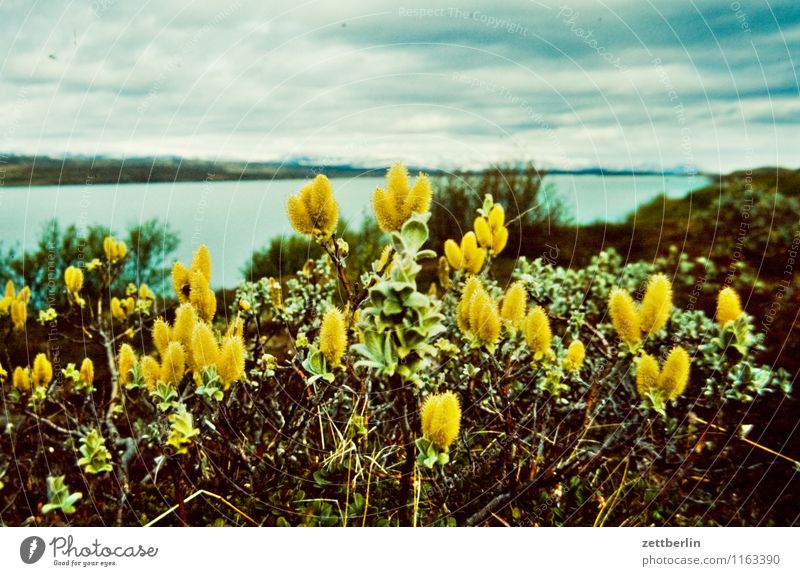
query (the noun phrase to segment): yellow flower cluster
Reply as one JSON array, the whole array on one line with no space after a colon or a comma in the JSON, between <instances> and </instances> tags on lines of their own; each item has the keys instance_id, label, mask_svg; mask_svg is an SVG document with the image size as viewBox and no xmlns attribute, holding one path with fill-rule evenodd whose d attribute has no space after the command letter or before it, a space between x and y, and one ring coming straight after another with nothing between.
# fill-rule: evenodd
<instances>
[{"instance_id":1,"label":"yellow flower cluster","mask_svg":"<svg viewBox=\"0 0 800 576\"><path fill-rule=\"evenodd\" d=\"M112 265L122 260L126 256L127 250L127 246L124 241L120 241L112 236L106 236L103 241L103 247L106 258Z\"/></svg>"},{"instance_id":2,"label":"yellow flower cluster","mask_svg":"<svg viewBox=\"0 0 800 576\"><path fill-rule=\"evenodd\" d=\"M129 344L125 343L120 346L117 358L118 381L120 385L124 385L128 384L132 381L133 371L137 363L137 357L135 352Z\"/></svg>"},{"instance_id":3,"label":"yellow flower cluster","mask_svg":"<svg viewBox=\"0 0 800 576\"><path fill-rule=\"evenodd\" d=\"M668 278L663 274L657 274L650 277L641 305L637 305L629 293L624 289L616 288L611 291L609 298L609 311L613 326L622 340L630 346L634 347L639 345L643 337L653 335L665 326L670 316L672 309L672 287Z\"/></svg>"},{"instance_id":4,"label":"yellow flower cluster","mask_svg":"<svg viewBox=\"0 0 800 576\"><path fill-rule=\"evenodd\" d=\"M526 313L528 296L525 288L523 282L515 282L507 289L502 301L500 316L510 331L516 331L522 323Z\"/></svg>"},{"instance_id":5,"label":"yellow flower cluster","mask_svg":"<svg viewBox=\"0 0 800 576\"><path fill-rule=\"evenodd\" d=\"M387 189L377 188L373 195L373 206L378 224L385 232L395 232L400 230L405 222L411 217L412 213L424 213L428 211L432 198L432 190L429 180L426 175L420 173L413 186L410 185L408 171L402 164L396 163L387 172Z\"/></svg>"},{"instance_id":6,"label":"yellow flower cluster","mask_svg":"<svg viewBox=\"0 0 800 576\"><path fill-rule=\"evenodd\" d=\"M149 314L155 300L155 295L146 283L141 284L138 288L131 282L126 291L126 297L123 298L113 297L110 302L110 308L112 316L120 322L124 322L129 317L138 311L144 314Z\"/></svg>"},{"instance_id":7,"label":"yellow flower cluster","mask_svg":"<svg viewBox=\"0 0 800 576\"><path fill-rule=\"evenodd\" d=\"M29 392L33 388L46 388L52 382L54 374L52 364L44 353L40 353L36 355L32 368L18 366L14 369L12 377L12 385L20 394ZM8 375L0 366L0 382Z\"/></svg>"},{"instance_id":8,"label":"yellow flower cluster","mask_svg":"<svg viewBox=\"0 0 800 576\"><path fill-rule=\"evenodd\" d=\"M111 298L110 307L112 316L119 321L124 322L126 318L134 313L136 309L136 301L133 297L129 297L122 299L115 297Z\"/></svg>"},{"instance_id":9,"label":"yellow flower cluster","mask_svg":"<svg viewBox=\"0 0 800 576\"><path fill-rule=\"evenodd\" d=\"M34 387L45 387L49 385L53 378L53 368L51 363L44 353L40 353L35 357L32 370L31 371L31 382Z\"/></svg>"},{"instance_id":10,"label":"yellow flower cluster","mask_svg":"<svg viewBox=\"0 0 800 576\"><path fill-rule=\"evenodd\" d=\"M502 205L495 203L490 210L487 217L479 216L474 220L474 229L478 243L489 251L492 255L496 256L502 252L506 245L508 238L508 230L505 224L505 213Z\"/></svg>"},{"instance_id":11,"label":"yellow flower cluster","mask_svg":"<svg viewBox=\"0 0 800 576\"><path fill-rule=\"evenodd\" d=\"M225 333L217 335L210 324L216 304L215 295L207 287L207 280L211 274L211 254L205 246L201 246L194 255L190 270L178 262L173 268L173 278L176 292L182 302L177 308L172 326L162 318L156 318L152 328L152 340L159 357L151 355L144 356L139 363L144 384L152 390L160 380L175 387L179 384L187 371L193 371L195 381L200 385L204 370L213 365L225 391L244 377L246 350L243 335L243 320L238 316L230 323ZM214 299L213 306L204 302L204 295L209 300ZM187 277L196 281L184 283Z\"/></svg>"},{"instance_id":12,"label":"yellow flower cluster","mask_svg":"<svg viewBox=\"0 0 800 576\"><path fill-rule=\"evenodd\" d=\"M183 303L177 310L172 327L162 317L155 320L152 330L152 341L161 360L151 355L144 356L140 363L143 380L148 389L153 389L159 380L176 387L188 370L194 371L195 382L202 382L202 372L210 366L214 366L221 381L223 390L229 389L231 385L244 377L246 352L243 336L243 322L238 318L231 323L224 335L217 336L211 326L198 317L190 303ZM137 364L134 357L133 364Z\"/></svg>"},{"instance_id":13,"label":"yellow flower cluster","mask_svg":"<svg viewBox=\"0 0 800 576\"><path fill-rule=\"evenodd\" d=\"M314 180L304 186L297 194L290 197L287 203L287 210L290 222L294 229L301 234L306 235L318 234L324 236L330 236L335 230L339 217L339 207L334 197L331 183L325 175L318 175Z\"/></svg>"},{"instance_id":14,"label":"yellow flower cluster","mask_svg":"<svg viewBox=\"0 0 800 576\"><path fill-rule=\"evenodd\" d=\"M95 374L93 362L90 358L84 358L80 366L79 375L81 382L90 387L94 380L94 376Z\"/></svg>"},{"instance_id":15,"label":"yellow flower cluster","mask_svg":"<svg viewBox=\"0 0 800 576\"><path fill-rule=\"evenodd\" d=\"M187 269L185 265L178 261L172 267L172 277L173 287L180 303L190 303L195 309L201 319L208 322L212 321L216 311L216 296L210 287L211 275L211 256L207 246L201 245L193 255L191 266Z\"/></svg>"},{"instance_id":16,"label":"yellow flower cluster","mask_svg":"<svg viewBox=\"0 0 800 576\"><path fill-rule=\"evenodd\" d=\"M421 421L423 435L427 437L441 450L446 451L457 438L460 430L461 416L461 406L458 398L451 390L443 393L428 396L421 407Z\"/></svg>"},{"instance_id":17,"label":"yellow flower cluster","mask_svg":"<svg viewBox=\"0 0 800 576\"><path fill-rule=\"evenodd\" d=\"M716 318L720 327L724 327L729 322L735 321L741 316L743 312L740 299L738 294L732 287L724 287L719 292L717 300Z\"/></svg>"},{"instance_id":18,"label":"yellow flower cluster","mask_svg":"<svg viewBox=\"0 0 800 576\"><path fill-rule=\"evenodd\" d=\"M580 341L576 340L571 342L567 350L563 363L564 368L569 371L575 371L580 369L585 359L585 345Z\"/></svg>"},{"instance_id":19,"label":"yellow flower cluster","mask_svg":"<svg viewBox=\"0 0 800 576\"><path fill-rule=\"evenodd\" d=\"M16 295L16 290L13 281L8 280L5 286L5 290L4 295L2 299L0 299L0 315L8 314L11 306L11 304L14 300Z\"/></svg>"},{"instance_id":20,"label":"yellow flower cluster","mask_svg":"<svg viewBox=\"0 0 800 576\"><path fill-rule=\"evenodd\" d=\"M457 270L463 270L469 273L474 274L479 273L484 263L487 254L486 249L478 246L478 241L475 233L471 231L462 237L460 246L452 239L447 239L444 245L445 255L450 266Z\"/></svg>"},{"instance_id":21,"label":"yellow flower cluster","mask_svg":"<svg viewBox=\"0 0 800 576\"><path fill-rule=\"evenodd\" d=\"M637 390L642 398L657 395L666 400L675 400L684 392L689 382L690 368L690 356L683 348L676 346L670 351L662 368L660 367L657 359L645 352L638 361L636 378Z\"/></svg>"},{"instance_id":22,"label":"yellow flower cluster","mask_svg":"<svg viewBox=\"0 0 800 576\"><path fill-rule=\"evenodd\" d=\"M27 319L27 308L31 295L30 289L26 286L17 294L14 282L10 280L6 283L4 296L0 301L0 316L10 314L14 331L20 331L24 330Z\"/></svg>"},{"instance_id":23,"label":"yellow flower cluster","mask_svg":"<svg viewBox=\"0 0 800 576\"><path fill-rule=\"evenodd\" d=\"M501 331L501 319L497 304L486 290L481 282L477 277L473 276L467 281L461 298L456 308L457 323L462 333L470 335L480 343L491 347L498 341Z\"/></svg>"},{"instance_id":24,"label":"yellow flower cluster","mask_svg":"<svg viewBox=\"0 0 800 576\"><path fill-rule=\"evenodd\" d=\"M83 287L84 281L84 275L81 269L70 265L64 272L64 278L68 293L68 297L71 302L83 307L85 303L84 299L80 296L80 292Z\"/></svg>"},{"instance_id":25,"label":"yellow flower cluster","mask_svg":"<svg viewBox=\"0 0 800 576\"><path fill-rule=\"evenodd\" d=\"M323 317L320 333L320 350L325 358L329 366L333 368L339 366L347 347L347 327L344 315L340 309L334 306L328 309L325 313Z\"/></svg>"},{"instance_id":26,"label":"yellow flower cluster","mask_svg":"<svg viewBox=\"0 0 800 576\"><path fill-rule=\"evenodd\" d=\"M30 391L30 378L29 369L17 366L14 371L12 378L13 387L21 393L26 393Z\"/></svg>"},{"instance_id":27,"label":"yellow flower cluster","mask_svg":"<svg viewBox=\"0 0 800 576\"><path fill-rule=\"evenodd\" d=\"M529 311L523 322L522 328L527 344L535 359L540 359L549 354L552 340L552 331L547 313L542 306L536 306Z\"/></svg>"}]
</instances>

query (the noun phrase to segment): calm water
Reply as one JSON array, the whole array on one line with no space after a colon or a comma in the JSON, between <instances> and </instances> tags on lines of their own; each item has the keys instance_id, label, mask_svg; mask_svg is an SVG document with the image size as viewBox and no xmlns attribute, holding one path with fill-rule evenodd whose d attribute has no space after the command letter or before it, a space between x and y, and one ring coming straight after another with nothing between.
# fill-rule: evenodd
<instances>
[{"instance_id":1,"label":"calm water","mask_svg":"<svg viewBox=\"0 0 800 576\"><path fill-rule=\"evenodd\" d=\"M181 242L177 257L187 262L194 248L203 242L208 245L214 258L213 285L232 286L238 284L241 269L254 249L262 248L271 238L291 232L284 210L287 197L298 190L304 182L300 180L280 180L276 181L168 183L76 186L12 187L0 189L0 242L4 247L15 246L24 249L34 246L46 221L56 216L64 224L103 224L119 232L139 222L153 218L165 219L180 234ZM672 176L587 176L553 175L545 178L548 196L559 198L579 223L621 220L635 207L664 192L670 197L681 197L690 190L707 184L707 179ZM384 178L334 179L335 194L340 205L342 222L348 226L358 226L371 209L370 200L375 187L384 183Z\"/></svg>"}]
</instances>

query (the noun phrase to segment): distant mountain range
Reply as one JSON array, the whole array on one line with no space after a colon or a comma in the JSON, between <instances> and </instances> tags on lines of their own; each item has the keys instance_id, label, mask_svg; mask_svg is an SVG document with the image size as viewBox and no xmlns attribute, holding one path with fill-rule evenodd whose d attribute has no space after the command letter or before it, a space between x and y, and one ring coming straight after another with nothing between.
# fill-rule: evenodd
<instances>
[{"instance_id":1,"label":"distant mountain range","mask_svg":"<svg viewBox=\"0 0 800 576\"><path fill-rule=\"evenodd\" d=\"M251 162L231 160L214 161L167 156L126 158L74 156L59 158L44 156L16 155L4 155L0 152L0 185L10 186L136 183L151 182L295 179L310 178L321 172L332 178L341 177L351 177L368 174L382 175L386 166L370 167L344 163L326 164L308 157L293 158L284 162ZM546 168L543 173L556 174L621 176L630 175L684 175L691 172L680 168L662 170L646 169L623 170L598 167L588 167L577 169ZM451 172L424 166L412 166L410 170L417 171L421 170L433 176L444 175ZM482 170L468 170L474 174Z\"/></svg>"}]
</instances>

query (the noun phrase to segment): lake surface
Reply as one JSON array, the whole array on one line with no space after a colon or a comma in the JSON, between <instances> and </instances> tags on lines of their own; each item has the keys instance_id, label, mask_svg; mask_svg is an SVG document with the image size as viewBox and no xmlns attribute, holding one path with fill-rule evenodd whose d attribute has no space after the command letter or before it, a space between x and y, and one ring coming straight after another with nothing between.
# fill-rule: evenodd
<instances>
[{"instance_id":1,"label":"lake surface","mask_svg":"<svg viewBox=\"0 0 800 576\"><path fill-rule=\"evenodd\" d=\"M272 238L292 232L285 214L286 199L304 184L304 180L276 180L276 181L152 183L145 184L49 186L0 188L0 242L4 247L15 246L21 250L35 247L44 223L56 216L63 225L74 223L80 227L93 224L103 224L122 234L129 226L153 218L165 220L180 234L181 243L176 256L187 263L194 249L201 243L207 244L212 252L214 266L212 282L215 286L235 286L240 281L240 272L253 250L261 248ZM546 203L549 197L559 199L579 224L600 221L619 222L637 206L663 193L672 198L682 197L689 191L706 185L710 180L697 176L599 176L552 175L544 177ZM357 227L371 211L371 195L376 187L385 183L384 178L361 177L333 179L335 194L340 206L342 224Z\"/></svg>"}]
</instances>

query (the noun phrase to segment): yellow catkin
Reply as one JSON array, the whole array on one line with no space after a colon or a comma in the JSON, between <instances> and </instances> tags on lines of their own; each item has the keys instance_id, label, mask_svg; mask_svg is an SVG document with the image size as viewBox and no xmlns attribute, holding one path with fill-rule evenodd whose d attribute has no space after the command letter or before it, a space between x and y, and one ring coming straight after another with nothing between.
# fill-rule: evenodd
<instances>
[{"instance_id":1,"label":"yellow catkin","mask_svg":"<svg viewBox=\"0 0 800 576\"><path fill-rule=\"evenodd\" d=\"M180 383L183 377L186 365L186 356L183 345L176 341L172 341L167 347L163 356L160 368L160 375L163 381L174 386Z\"/></svg>"},{"instance_id":2,"label":"yellow catkin","mask_svg":"<svg viewBox=\"0 0 800 576\"><path fill-rule=\"evenodd\" d=\"M461 408L459 399L452 391L428 396L421 407L421 419L423 435L427 437L441 450L447 450L457 438L460 430L461 416Z\"/></svg>"},{"instance_id":3,"label":"yellow catkin","mask_svg":"<svg viewBox=\"0 0 800 576\"><path fill-rule=\"evenodd\" d=\"M84 276L82 270L74 266L70 266L65 270L64 275L65 283L68 291L74 295L78 294L82 288L84 283Z\"/></svg>"},{"instance_id":4,"label":"yellow catkin","mask_svg":"<svg viewBox=\"0 0 800 576\"><path fill-rule=\"evenodd\" d=\"M689 382L690 368L690 358L688 353L682 347L674 347L670 352L665 362L660 374L658 384L659 389L665 398L673 400L680 396L685 390Z\"/></svg>"},{"instance_id":5,"label":"yellow catkin","mask_svg":"<svg viewBox=\"0 0 800 576\"><path fill-rule=\"evenodd\" d=\"M245 346L242 338L237 336L226 336L221 343L219 357L217 364L217 372L223 384L223 388L226 390L234 383L242 379L245 373Z\"/></svg>"},{"instance_id":6,"label":"yellow catkin","mask_svg":"<svg viewBox=\"0 0 800 576\"><path fill-rule=\"evenodd\" d=\"M187 302L189 298L190 288L190 271L180 262L175 262L172 268L172 274L171 274L173 286L175 293L181 303Z\"/></svg>"},{"instance_id":7,"label":"yellow catkin","mask_svg":"<svg viewBox=\"0 0 800 576\"><path fill-rule=\"evenodd\" d=\"M445 255L451 267L474 274L480 272L486 257L486 249L479 247L475 232L470 231L462 238L460 246L450 239L445 242Z\"/></svg>"},{"instance_id":8,"label":"yellow catkin","mask_svg":"<svg viewBox=\"0 0 800 576\"><path fill-rule=\"evenodd\" d=\"M496 304L489 294L482 288L475 292L470 301L469 314L469 328L474 337L481 343L487 345L493 345L499 340L501 329L501 323L499 314Z\"/></svg>"},{"instance_id":9,"label":"yellow catkin","mask_svg":"<svg viewBox=\"0 0 800 576\"><path fill-rule=\"evenodd\" d=\"M648 335L655 334L665 326L671 314L673 294L672 285L668 277L663 274L657 274L650 277L639 311L639 319L641 331Z\"/></svg>"},{"instance_id":10,"label":"yellow catkin","mask_svg":"<svg viewBox=\"0 0 800 576\"><path fill-rule=\"evenodd\" d=\"M190 345L192 336L197 320L195 309L189 304L182 304L177 308L170 339L179 342L185 346Z\"/></svg>"},{"instance_id":11,"label":"yellow catkin","mask_svg":"<svg viewBox=\"0 0 800 576\"><path fill-rule=\"evenodd\" d=\"M193 255L190 268L192 271L199 270L203 275L207 283L211 283L211 272L212 264L210 251L207 246L204 244L197 249Z\"/></svg>"},{"instance_id":12,"label":"yellow catkin","mask_svg":"<svg viewBox=\"0 0 800 576\"><path fill-rule=\"evenodd\" d=\"M518 329L524 318L527 307L527 292L522 282L514 282L507 290L504 296L500 313L501 317L506 323L510 330L514 330Z\"/></svg>"},{"instance_id":13,"label":"yellow catkin","mask_svg":"<svg viewBox=\"0 0 800 576\"><path fill-rule=\"evenodd\" d=\"M195 327L192 338L192 349L193 357L196 367L203 368L217 363L219 354L218 344L210 326L203 322L199 322Z\"/></svg>"},{"instance_id":14,"label":"yellow catkin","mask_svg":"<svg viewBox=\"0 0 800 576\"><path fill-rule=\"evenodd\" d=\"M112 264L124 259L127 252L127 246L124 241L119 241L111 235L104 238L103 247L106 258Z\"/></svg>"},{"instance_id":15,"label":"yellow catkin","mask_svg":"<svg viewBox=\"0 0 800 576\"><path fill-rule=\"evenodd\" d=\"M4 295L2 299L0 299L0 315L4 315L8 313L10 307L15 298L15 286L12 280L8 280L5 286L5 290Z\"/></svg>"},{"instance_id":16,"label":"yellow catkin","mask_svg":"<svg viewBox=\"0 0 800 576\"><path fill-rule=\"evenodd\" d=\"M155 300L155 295L146 283L142 283L138 289L138 296L140 300Z\"/></svg>"},{"instance_id":17,"label":"yellow catkin","mask_svg":"<svg viewBox=\"0 0 800 576\"><path fill-rule=\"evenodd\" d=\"M493 242L492 234L487 219L481 216L479 216L475 219L473 228L479 244L484 247L491 247Z\"/></svg>"},{"instance_id":18,"label":"yellow catkin","mask_svg":"<svg viewBox=\"0 0 800 576\"><path fill-rule=\"evenodd\" d=\"M732 287L725 287L720 290L717 299L716 319L720 327L724 327L729 322L735 321L741 316L743 312L740 299L738 294Z\"/></svg>"},{"instance_id":19,"label":"yellow catkin","mask_svg":"<svg viewBox=\"0 0 800 576\"><path fill-rule=\"evenodd\" d=\"M564 366L567 370L574 371L580 369L585 359L585 345L580 341L576 340L571 342L567 350L564 362Z\"/></svg>"},{"instance_id":20,"label":"yellow catkin","mask_svg":"<svg viewBox=\"0 0 800 576\"><path fill-rule=\"evenodd\" d=\"M51 363L44 353L40 353L35 357L31 374L31 382L34 387L45 387L49 385L53 377L53 368Z\"/></svg>"},{"instance_id":21,"label":"yellow catkin","mask_svg":"<svg viewBox=\"0 0 800 576\"><path fill-rule=\"evenodd\" d=\"M116 254L115 245L115 239L110 236L106 236L103 241L103 248L107 261L113 261Z\"/></svg>"},{"instance_id":22,"label":"yellow catkin","mask_svg":"<svg viewBox=\"0 0 800 576\"><path fill-rule=\"evenodd\" d=\"M463 254L458 244L453 239L446 239L444 246L445 257L450 267L457 270L463 269L464 263Z\"/></svg>"},{"instance_id":23,"label":"yellow catkin","mask_svg":"<svg viewBox=\"0 0 800 576\"><path fill-rule=\"evenodd\" d=\"M471 299L477 291L483 291L484 289L479 278L471 276L466 283L460 300L456 308L456 316L457 324L462 333L466 333L470 331L470 318L469 320Z\"/></svg>"},{"instance_id":24,"label":"yellow catkin","mask_svg":"<svg viewBox=\"0 0 800 576\"><path fill-rule=\"evenodd\" d=\"M410 187L408 170L400 163L392 165L387 174L387 189L377 188L373 195L373 206L378 224L386 232L398 232L413 213L423 213L428 212L432 198L432 190L429 180L424 174L420 173L413 187Z\"/></svg>"},{"instance_id":25,"label":"yellow catkin","mask_svg":"<svg viewBox=\"0 0 800 576\"><path fill-rule=\"evenodd\" d=\"M486 258L486 249L478 247L477 239L474 232L468 232L462 239L460 248L463 255L463 269L473 274L478 274L482 267Z\"/></svg>"},{"instance_id":26,"label":"yellow catkin","mask_svg":"<svg viewBox=\"0 0 800 576\"><path fill-rule=\"evenodd\" d=\"M159 317L155 321L152 328L152 337L153 343L160 354L163 354L170 341L170 328L168 323L163 318Z\"/></svg>"},{"instance_id":27,"label":"yellow catkin","mask_svg":"<svg viewBox=\"0 0 800 576\"><path fill-rule=\"evenodd\" d=\"M492 254L496 256L503 251L507 244L509 233L508 229L503 225L497 232L493 234L493 243L491 247Z\"/></svg>"},{"instance_id":28,"label":"yellow catkin","mask_svg":"<svg viewBox=\"0 0 800 576\"><path fill-rule=\"evenodd\" d=\"M638 344L641 340L641 331L637 308L635 303L627 291L619 288L614 288L611 292L609 299L609 310L613 325L619 336L623 341L632 346Z\"/></svg>"},{"instance_id":29,"label":"yellow catkin","mask_svg":"<svg viewBox=\"0 0 800 576\"><path fill-rule=\"evenodd\" d=\"M16 367L13 373L12 379L14 388L21 393L25 393L30 391L30 376L27 368L20 367Z\"/></svg>"},{"instance_id":30,"label":"yellow catkin","mask_svg":"<svg viewBox=\"0 0 800 576\"><path fill-rule=\"evenodd\" d=\"M31 292L30 287L24 286L20 291L17 296L17 300L23 302L27 305L30 301L31 296Z\"/></svg>"},{"instance_id":31,"label":"yellow catkin","mask_svg":"<svg viewBox=\"0 0 800 576\"><path fill-rule=\"evenodd\" d=\"M113 297L110 303L110 310L113 317L119 321L124 322L127 316L126 311L125 311L119 298Z\"/></svg>"},{"instance_id":32,"label":"yellow catkin","mask_svg":"<svg viewBox=\"0 0 800 576\"><path fill-rule=\"evenodd\" d=\"M27 303L21 299L16 299L11 304L11 317L14 330L19 331L24 330L27 320Z\"/></svg>"},{"instance_id":33,"label":"yellow catkin","mask_svg":"<svg viewBox=\"0 0 800 576\"><path fill-rule=\"evenodd\" d=\"M488 217L488 221L490 228L494 231L499 230L500 228L505 226L505 212L503 207L501 204L495 203L492 207L489 213Z\"/></svg>"},{"instance_id":34,"label":"yellow catkin","mask_svg":"<svg viewBox=\"0 0 800 576\"><path fill-rule=\"evenodd\" d=\"M155 389L157 383L161 378L161 368L159 362L153 357L148 355L143 357L141 361L142 373L142 378L147 389L151 391Z\"/></svg>"},{"instance_id":35,"label":"yellow catkin","mask_svg":"<svg viewBox=\"0 0 800 576\"><path fill-rule=\"evenodd\" d=\"M318 175L314 180L303 187L298 194L291 196L287 203L287 212L291 224L297 232L306 235L318 233L328 236L334 232L339 219L339 208L333 195L332 186L328 178L323 175Z\"/></svg>"},{"instance_id":36,"label":"yellow catkin","mask_svg":"<svg viewBox=\"0 0 800 576\"><path fill-rule=\"evenodd\" d=\"M409 192L404 201L404 210L410 214L413 213L423 214L429 210L433 194L429 179L425 174L419 173L414 185Z\"/></svg>"},{"instance_id":37,"label":"yellow catkin","mask_svg":"<svg viewBox=\"0 0 800 576\"><path fill-rule=\"evenodd\" d=\"M79 373L81 382L82 382L86 385L91 385L94 380L94 366L92 360L89 358L84 358L81 364Z\"/></svg>"},{"instance_id":38,"label":"yellow catkin","mask_svg":"<svg viewBox=\"0 0 800 576\"><path fill-rule=\"evenodd\" d=\"M190 302L194 307L201 319L209 322L213 319L216 309L216 297L213 291L209 287L209 283L204 273L199 269L193 269L191 274L190 291Z\"/></svg>"},{"instance_id":39,"label":"yellow catkin","mask_svg":"<svg viewBox=\"0 0 800 576\"><path fill-rule=\"evenodd\" d=\"M506 247L508 236L508 230L505 226L505 213L501 204L494 204L486 218L480 216L475 219L474 224L474 229L478 242L482 247L487 249L494 255L498 255Z\"/></svg>"},{"instance_id":40,"label":"yellow catkin","mask_svg":"<svg viewBox=\"0 0 800 576\"><path fill-rule=\"evenodd\" d=\"M320 333L320 350L331 368L339 366L347 347L347 342L346 323L341 310L336 307L331 307L325 313L323 317Z\"/></svg>"},{"instance_id":41,"label":"yellow catkin","mask_svg":"<svg viewBox=\"0 0 800 576\"><path fill-rule=\"evenodd\" d=\"M527 345L534 356L542 356L548 353L550 349L552 338L552 331L547 313L541 306L536 306L527 315L524 320L523 326L523 330Z\"/></svg>"},{"instance_id":42,"label":"yellow catkin","mask_svg":"<svg viewBox=\"0 0 800 576\"><path fill-rule=\"evenodd\" d=\"M128 344L122 344L119 349L118 358L119 384L124 385L130 383L132 379L132 371L136 364L137 358L133 348Z\"/></svg>"},{"instance_id":43,"label":"yellow catkin","mask_svg":"<svg viewBox=\"0 0 800 576\"><path fill-rule=\"evenodd\" d=\"M125 310L126 314L130 315L134 313L136 309L136 300L132 297L129 296L121 302Z\"/></svg>"},{"instance_id":44,"label":"yellow catkin","mask_svg":"<svg viewBox=\"0 0 800 576\"><path fill-rule=\"evenodd\" d=\"M636 369L636 384L638 393L641 398L647 398L648 395L658 391L658 383L660 374L660 370L657 359L645 352L638 361Z\"/></svg>"}]
</instances>

